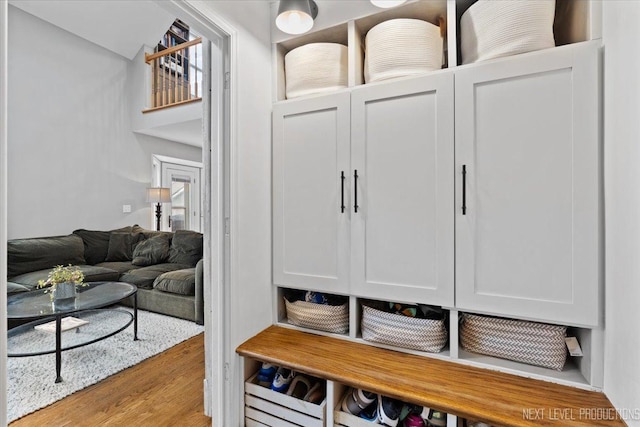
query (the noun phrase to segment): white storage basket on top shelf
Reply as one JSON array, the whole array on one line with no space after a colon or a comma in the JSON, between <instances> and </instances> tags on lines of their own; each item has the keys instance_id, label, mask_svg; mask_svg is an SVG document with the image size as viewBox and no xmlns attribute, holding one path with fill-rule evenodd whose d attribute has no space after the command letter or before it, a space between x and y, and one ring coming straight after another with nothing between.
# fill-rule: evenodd
<instances>
[{"instance_id":1,"label":"white storage basket on top shelf","mask_svg":"<svg viewBox=\"0 0 640 427\"><path fill-rule=\"evenodd\" d=\"M567 353L565 340L567 327L533 322L467 314L463 314L459 331L461 346L468 351L478 353L557 370L562 370L565 364Z\"/></svg>"},{"instance_id":2,"label":"white storage basket on top shelf","mask_svg":"<svg viewBox=\"0 0 640 427\"><path fill-rule=\"evenodd\" d=\"M285 55L285 77L286 97L289 99L307 95L324 93L346 88L348 84L347 54L347 47L337 43L310 43L294 49Z\"/></svg>"},{"instance_id":3,"label":"white storage basket on top shelf","mask_svg":"<svg viewBox=\"0 0 640 427\"><path fill-rule=\"evenodd\" d=\"M506 1L478 0L461 16L460 29L462 62L464 64L554 47L555 43L553 29L555 10L555 0L512 0Z\"/></svg>"},{"instance_id":4,"label":"white storage basket on top shelf","mask_svg":"<svg viewBox=\"0 0 640 427\"><path fill-rule=\"evenodd\" d=\"M443 62L443 40L440 27L425 21L417 19L392 19L379 24L369 30L365 38L365 53L364 78L367 83L416 74L441 69Z\"/></svg>"}]
</instances>

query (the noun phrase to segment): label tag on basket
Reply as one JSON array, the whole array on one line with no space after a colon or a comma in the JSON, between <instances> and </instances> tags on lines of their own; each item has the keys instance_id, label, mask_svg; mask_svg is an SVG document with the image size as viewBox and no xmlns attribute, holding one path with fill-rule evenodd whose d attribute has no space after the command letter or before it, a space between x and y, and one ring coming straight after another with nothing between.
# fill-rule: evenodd
<instances>
[{"instance_id":1,"label":"label tag on basket","mask_svg":"<svg viewBox=\"0 0 640 427\"><path fill-rule=\"evenodd\" d=\"M574 337L566 337L565 340L568 349L571 356L583 356L583 353L579 344L576 338Z\"/></svg>"}]
</instances>

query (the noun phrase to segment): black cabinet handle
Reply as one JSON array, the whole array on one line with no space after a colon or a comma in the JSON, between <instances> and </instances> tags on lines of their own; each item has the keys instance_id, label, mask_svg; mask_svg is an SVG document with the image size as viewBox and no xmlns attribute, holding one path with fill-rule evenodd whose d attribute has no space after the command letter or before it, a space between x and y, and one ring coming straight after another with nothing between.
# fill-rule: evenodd
<instances>
[{"instance_id":1,"label":"black cabinet handle","mask_svg":"<svg viewBox=\"0 0 640 427\"><path fill-rule=\"evenodd\" d=\"M462 168L462 214L466 216L466 165L463 165Z\"/></svg>"},{"instance_id":2,"label":"black cabinet handle","mask_svg":"<svg viewBox=\"0 0 640 427\"><path fill-rule=\"evenodd\" d=\"M354 170L354 212L358 213L358 196L357 198L358 192L358 188L357 184L358 176L357 170Z\"/></svg>"},{"instance_id":3,"label":"black cabinet handle","mask_svg":"<svg viewBox=\"0 0 640 427\"><path fill-rule=\"evenodd\" d=\"M345 178L344 171L341 171L341 213L344 213L345 209L344 200L344 186Z\"/></svg>"}]
</instances>

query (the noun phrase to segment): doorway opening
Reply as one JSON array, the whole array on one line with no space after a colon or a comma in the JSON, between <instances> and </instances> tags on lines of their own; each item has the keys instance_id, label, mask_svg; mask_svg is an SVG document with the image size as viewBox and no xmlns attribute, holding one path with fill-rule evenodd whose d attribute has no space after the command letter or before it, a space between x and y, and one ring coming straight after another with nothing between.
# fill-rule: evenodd
<instances>
[{"instance_id":1,"label":"doorway opening","mask_svg":"<svg viewBox=\"0 0 640 427\"><path fill-rule=\"evenodd\" d=\"M204 231L203 222L204 218L201 193L204 189L202 177L205 172L202 163L158 155L154 155L152 161L152 182L155 187L169 188L171 197L170 208L163 207L163 211L170 213L161 219L161 229L167 231L189 230L200 232Z\"/></svg>"}]
</instances>

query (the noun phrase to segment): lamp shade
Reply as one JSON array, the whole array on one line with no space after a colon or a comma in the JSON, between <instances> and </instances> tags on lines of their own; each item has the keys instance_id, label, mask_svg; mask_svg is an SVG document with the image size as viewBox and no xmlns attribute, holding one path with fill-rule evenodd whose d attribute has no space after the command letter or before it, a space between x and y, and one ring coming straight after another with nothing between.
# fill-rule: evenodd
<instances>
[{"instance_id":1,"label":"lamp shade","mask_svg":"<svg viewBox=\"0 0 640 427\"><path fill-rule=\"evenodd\" d=\"M152 203L167 203L171 201L171 196L169 188L155 187L147 188L146 197L146 201Z\"/></svg>"},{"instance_id":2,"label":"lamp shade","mask_svg":"<svg viewBox=\"0 0 640 427\"><path fill-rule=\"evenodd\" d=\"M406 0L371 0L371 3L376 6L382 8L391 8L402 4L406 2Z\"/></svg>"},{"instance_id":3,"label":"lamp shade","mask_svg":"<svg viewBox=\"0 0 640 427\"><path fill-rule=\"evenodd\" d=\"M280 0L276 22L276 26L282 31L289 34L301 34L307 32L313 27L314 19L317 14L317 6L313 0Z\"/></svg>"}]
</instances>

